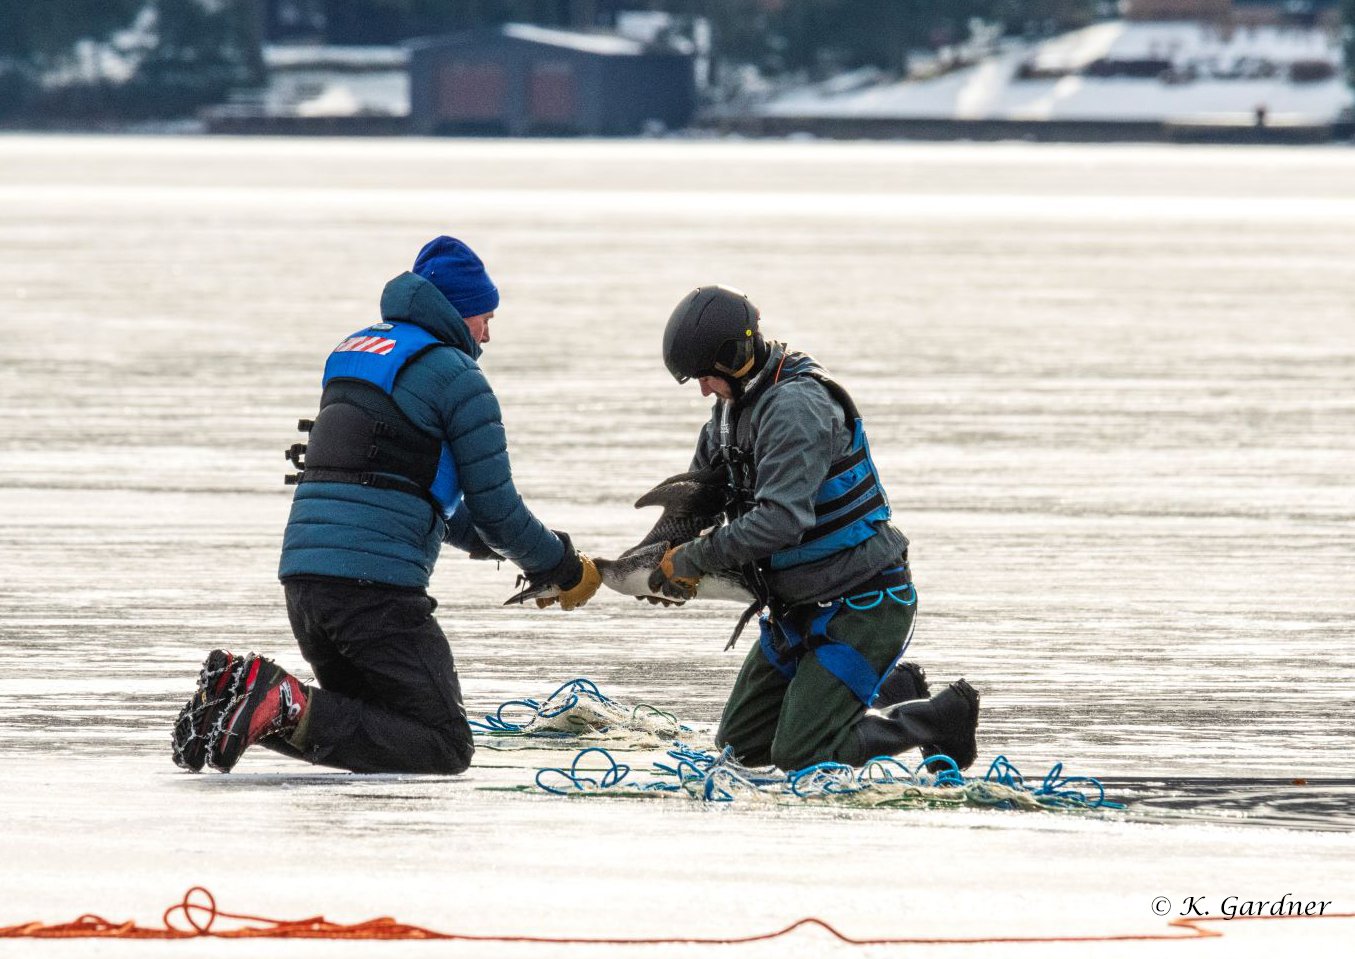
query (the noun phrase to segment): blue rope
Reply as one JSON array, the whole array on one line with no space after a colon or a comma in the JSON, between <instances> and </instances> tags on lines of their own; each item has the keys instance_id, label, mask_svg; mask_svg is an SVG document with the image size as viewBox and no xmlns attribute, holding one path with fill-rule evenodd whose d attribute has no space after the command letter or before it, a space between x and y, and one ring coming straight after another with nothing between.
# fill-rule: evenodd
<instances>
[{"instance_id":1,"label":"blue rope","mask_svg":"<svg viewBox=\"0 0 1355 959\"><path fill-rule=\"evenodd\" d=\"M553 718L577 706L581 697L590 698L603 705L616 706L615 702L604 695L593 681L585 678L578 678L562 685L546 699L546 707L558 696L568 690L569 694L563 703L550 711L543 706L538 714L542 718Z\"/></svg>"},{"instance_id":2,"label":"blue rope","mask_svg":"<svg viewBox=\"0 0 1355 959\"><path fill-rule=\"evenodd\" d=\"M468 720L469 725L480 730L491 732L518 732L531 723L531 719L521 723L515 723L504 719L503 714L504 710L513 707L520 707L532 710L532 719L535 719L541 704L535 700L529 699L506 701L498 707L494 714L486 714L483 721Z\"/></svg>"},{"instance_id":3,"label":"blue rope","mask_svg":"<svg viewBox=\"0 0 1355 959\"><path fill-rule=\"evenodd\" d=\"M792 794L800 798L807 798L814 795L845 795L861 791L865 787L858 782L856 770L851 766L834 762L822 762L787 774L787 783Z\"/></svg>"},{"instance_id":4,"label":"blue rope","mask_svg":"<svg viewBox=\"0 0 1355 959\"><path fill-rule=\"evenodd\" d=\"M876 783L893 784L900 782L917 782L916 774L908 765L891 756L878 756L864 764L859 774L859 779L863 782L872 784Z\"/></svg>"},{"instance_id":5,"label":"blue rope","mask_svg":"<svg viewBox=\"0 0 1355 959\"><path fill-rule=\"evenodd\" d=\"M691 748L679 743L676 748L668 750L667 755L675 760L675 765L668 765L657 762L653 765L659 773L674 776L681 784L690 779L703 778L711 766L717 761L719 757Z\"/></svg>"},{"instance_id":6,"label":"blue rope","mask_svg":"<svg viewBox=\"0 0 1355 959\"><path fill-rule=\"evenodd\" d=\"M946 754L936 753L923 760L916 769L920 774L924 769L928 770L934 778L934 785L948 787L953 786L964 787L965 779L954 759ZM930 770L930 765L939 761L946 764L941 770L937 771Z\"/></svg>"},{"instance_id":7,"label":"blue rope","mask_svg":"<svg viewBox=\"0 0 1355 959\"><path fill-rule=\"evenodd\" d=\"M1067 808L1114 809L1124 809L1124 804L1106 800L1104 785L1093 777L1061 777L1063 763L1057 763L1051 768L1038 788L1028 786L1018 770L1005 756L998 755L993 761L984 779L1011 788L1029 792L1038 799L1047 799L1049 805ZM1096 798L1090 798L1089 794L1069 787L1073 784L1087 784L1096 791Z\"/></svg>"},{"instance_id":8,"label":"blue rope","mask_svg":"<svg viewBox=\"0 0 1355 959\"><path fill-rule=\"evenodd\" d=\"M671 762L654 762L653 771L662 778L643 784L627 783L627 787L645 792L671 794L684 792L712 803L735 802L740 792L787 794L802 799L843 796L864 793L878 786L903 785L964 788L975 783L991 783L1027 793L1045 808L1092 809L1123 809L1124 805L1106 800L1103 784L1091 777L1063 777L1063 763L1055 764L1038 787L1029 786L1016 767L1004 756L995 757L983 779L966 780L952 758L941 753L928 756L914 768L891 756L876 756L858 769L841 763L823 762L785 774L772 770L751 770L739 765L728 746L718 755L679 743L666 753ZM632 770L601 747L590 747L579 752L568 769L549 768L538 771L537 786L553 794L606 790L621 785ZM996 808L1015 808L1011 799L988 799L982 794L971 794L953 799L935 798L936 802L989 802ZM608 762L599 780L580 769L581 760L596 752ZM553 776L565 781L557 786L545 780ZM939 763L942 769L932 772L928 767Z\"/></svg>"},{"instance_id":9,"label":"blue rope","mask_svg":"<svg viewBox=\"0 0 1355 959\"><path fill-rule=\"evenodd\" d=\"M685 792L709 802L734 802L740 792L787 794L800 799L854 795L877 787L907 785L963 788L983 781L1025 793L1047 808L1084 809L1124 809L1124 804L1107 800L1103 783L1092 777L1063 775L1063 763L1054 764L1037 787L1027 783L1017 767L1001 754L994 758L982 779L967 780L952 757L934 753L913 768L891 756L875 756L858 769L840 763L824 762L785 774L773 769L749 769L739 764L728 746L717 754L677 742L667 752L668 762L654 762L653 771L659 778L647 783L624 783L629 789L659 793ZM474 728L493 733L520 733L536 720L555 718L587 700L620 711L620 704L605 695L591 679L578 678L562 684L542 702L532 699L508 700L481 721L469 721ZM537 771L536 782L539 788L557 795L613 789L625 782L633 768L617 761L607 749L595 746L580 750L568 768L544 768ZM598 779L580 765L590 754L598 754L607 763ZM886 594L895 602L905 602L893 592L913 589L908 585L881 591L869 608L882 602ZM504 715L509 709L528 709L533 713L525 722L515 722ZM573 738L570 732L545 730L533 734L564 739ZM996 808L1012 808L1012 800L992 798ZM969 801L986 802L984 797L970 792ZM677 718L645 706L675 723ZM862 600L868 593L846 600Z\"/></svg>"},{"instance_id":10,"label":"blue rope","mask_svg":"<svg viewBox=\"0 0 1355 959\"><path fill-rule=\"evenodd\" d=\"M537 785L544 790L557 795L566 795L575 792L613 788L621 783L631 772L631 767L616 761L609 751L601 747L588 747L577 754L568 770L560 768L545 768L538 771L536 778ZM591 753L600 754L610 766L604 770L600 781L584 774L585 770L580 770L580 763ZM542 781L542 777L555 774L568 784L559 788Z\"/></svg>"},{"instance_id":11,"label":"blue rope","mask_svg":"<svg viewBox=\"0 0 1355 959\"><path fill-rule=\"evenodd\" d=\"M620 708L616 702L603 694L595 682L586 678L577 678L561 685L541 702L534 699L509 700L500 705L493 714L486 714L482 721L467 720L473 728L489 733L520 732L538 719L550 719L569 711L578 705L582 699L589 699L601 705ZM522 708L531 710L532 715L523 722L514 722L504 717L504 711L511 708ZM556 703L557 697L566 694L562 702ZM557 731L555 735L568 735ZM550 730L542 733L550 735Z\"/></svg>"}]
</instances>

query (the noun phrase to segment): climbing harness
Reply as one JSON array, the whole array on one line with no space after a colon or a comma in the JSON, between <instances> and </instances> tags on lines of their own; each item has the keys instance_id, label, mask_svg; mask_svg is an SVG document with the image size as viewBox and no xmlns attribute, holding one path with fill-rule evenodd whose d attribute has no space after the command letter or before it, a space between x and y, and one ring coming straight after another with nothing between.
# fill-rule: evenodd
<instances>
[{"instance_id":1,"label":"climbing harness","mask_svg":"<svg viewBox=\"0 0 1355 959\"><path fill-rule=\"evenodd\" d=\"M821 666L846 685L867 709L876 701L882 681L903 657L912 639L912 624L896 655L883 672L878 673L858 650L829 636L828 625L844 607L856 611L871 611L887 601L903 606L915 606L918 598L905 560L901 565L885 570L842 597L822 602L796 605L761 617L759 642L766 658L788 681L793 679L804 656L812 653Z\"/></svg>"}]
</instances>

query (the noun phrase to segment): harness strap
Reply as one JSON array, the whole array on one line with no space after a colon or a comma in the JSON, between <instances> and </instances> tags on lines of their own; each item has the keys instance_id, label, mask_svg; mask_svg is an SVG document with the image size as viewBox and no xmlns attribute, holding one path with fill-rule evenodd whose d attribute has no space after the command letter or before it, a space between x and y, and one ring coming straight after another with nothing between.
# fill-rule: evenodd
<instances>
[{"instance_id":1,"label":"harness strap","mask_svg":"<svg viewBox=\"0 0 1355 959\"><path fill-rule=\"evenodd\" d=\"M771 665L779 671L788 681L794 678L798 664L798 658L784 659L778 651L772 625L768 617L764 615L760 619L760 646L765 657Z\"/></svg>"},{"instance_id":2,"label":"harness strap","mask_svg":"<svg viewBox=\"0 0 1355 959\"><path fill-rule=\"evenodd\" d=\"M381 489L392 489L411 494L432 503L428 490L408 478L370 472L359 472L335 469L310 468L302 471L296 481L297 483L320 482L332 482L366 486Z\"/></svg>"},{"instance_id":3,"label":"harness strap","mask_svg":"<svg viewBox=\"0 0 1355 959\"><path fill-rule=\"evenodd\" d=\"M917 602L906 557L901 565L887 569L854 587L851 595L820 604L803 604L786 610L774 618L763 615L760 620L760 646L769 663L789 680L794 678L801 658L811 652L823 668L840 681L868 708L872 705L885 678L903 656L911 639L911 629L898 654L883 673L878 673L858 650L829 636L827 630L832 618L845 606L856 611L875 608L887 596L904 606ZM867 597L874 598L874 602L864 606L853 603Z\"/></svg>"},{"instance_id":4,"label":"harness strap","mask_svg":"<svg viewBox=\"0 0 1355 959\"><path fill-rule=\"evenodd\" d=\"M859 652L848 645L832 640L825 630L842 605L841 601L836 601L818 609L803 633L792 624L793 616L784 616L773 622L762 616L760 645L770 664L789 680L794 678L801 658L811 652L823 668L847 686L864 705L869 706L882 679Z\"/></svg>"},{"instance_id":5,"label":"harness strap","mask_svg":"<svg viewBox=\"0 0 1355 959\"><path fill-rule=\"evenodd\" d=\"M814 649L814 654L823 667L846 685L859 700L868 708L872 703L882 679L858 651L842 643L829 642Z\"/></svg>"}]
</instances>

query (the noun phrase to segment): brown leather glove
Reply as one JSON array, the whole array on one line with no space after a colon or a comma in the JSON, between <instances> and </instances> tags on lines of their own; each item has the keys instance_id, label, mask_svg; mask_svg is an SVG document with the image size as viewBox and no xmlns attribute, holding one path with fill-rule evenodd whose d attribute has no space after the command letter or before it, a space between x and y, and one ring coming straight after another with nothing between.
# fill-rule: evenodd
<instances>
[{"instance_id":1,"label":"brown leather glove","mask_svg":"<svg viewBox=\"0 0 1355 959\"><path fill-rule=\"evenodd\" d=\"M545 608L558 602L563 610L570 611L587 603L596 593L602 582L601 576L592 560L586 554L578 553L577 557L581 566L581 572L578 581L568 589L561 587L561 591L557 596L538 598L536 602L539 608Z\"/></svg>"},{"instance_id":2,"label":"brown leather glove","mask_svg":"<svg viewBox=\"0 0 1355 959\"><path fill-rule=\"evenodd\" d=\"M594 595L601 584L601 576L592 560L575 549L569 534L559 531L553 531L560 539L565 551L556 567L533 577L533 583L553 584L559 587L558 595L538 598L536 602L539 608L545 608L558 602L564 610L568 611L585 604Z\"/></svg>"},{"instance_id":3,"label":"brown leather glove","mask_svg":"<svg viewBox=\"0 0 1355 959\"><path fill-rule=\"evenodd\" d=\"M662 558L658 566L651 574L648 581L649 588L652 592L659 593L671 600L682 602L695 598L700 577L700 573L682 554L685 544L670 548Z\"/></svg>"}]
</instances>

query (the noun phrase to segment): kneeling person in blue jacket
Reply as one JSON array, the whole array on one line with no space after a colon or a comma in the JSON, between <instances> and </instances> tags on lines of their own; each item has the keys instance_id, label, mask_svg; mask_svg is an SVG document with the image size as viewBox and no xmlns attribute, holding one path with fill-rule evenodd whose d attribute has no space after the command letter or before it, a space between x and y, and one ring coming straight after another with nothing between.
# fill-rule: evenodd
<instances>
[{"instance_id":1,"label":"kneeling person in blue jacket","mask_svg":"<svg viewBox=\"0 0 1355 959\"><path fill-rule=\"evenodd\" d=\"M449 543L477 558L506 558L522 568L534 583L560 585L559 604L568 611L589 601L601 582L593 562L575 550L567 535L547 529L524 504L513 483L498 400L477 363L500 297L477 255L461 241L443 235L424 246L410 271L388 282L381 298L381 321L344 339L326 360L319 414L301 424L310 437L289 453L300 469L279 568L294 636L317 681L309 687L266 658L214 650L203 665L197 689L180 714L173 733L174 760L185 769L231 771L245 749L257 743L306 761L358 772L461 773L469 766L474 749L451 649L433 614L437 602L425 592L442 544Z\"/></svg>"}]
</instances>

